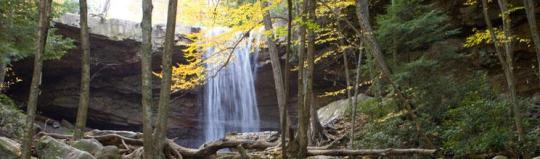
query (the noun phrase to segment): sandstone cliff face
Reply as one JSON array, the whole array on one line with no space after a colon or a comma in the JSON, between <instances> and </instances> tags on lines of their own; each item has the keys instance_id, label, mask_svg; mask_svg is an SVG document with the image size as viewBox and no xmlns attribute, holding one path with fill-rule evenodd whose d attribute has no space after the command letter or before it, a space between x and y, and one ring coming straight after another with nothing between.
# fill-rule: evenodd
<instances>
[{"instance_id":1,"label":"sandstone cliff face","mask_svg":"<svg viewBox=\"0 0 540 159\"><path fill-rule=\"evenodd\" d=\"M125 38L120 39L106 37L102 35L91 33L91 91L89 111L88 127L102 129L117 129L140 130L142 124L140 83L140 60L137 54L139 50L140 43L135 39ZM78 104L80 81L80 48L76 47L68 52L62 59L46 61L44 65L41 92L39 100L39 111L42 115L61 120L74 121ZM199 103L199 88L185 92L177 92L172 95L169 129L171 136L181 136L187 138L194 138L201 131L198 123ZM26 59L13 64L14 72L17 78L23 80L10 87L7 93L23 105L27 98L33 65L33 59ZM79 29L70 25L56 24L60 34L75 40L78 47ZM154 72L160 72L161 56L158 48L152 58ZM159 80L156 76L153 81L153 89L156 107L159 91ZM173 56L173 62L184 62L181 53L182 45L175 48L178 53ZM179 36L177 40L186 40Z\"/></svg>"}]
</instances>

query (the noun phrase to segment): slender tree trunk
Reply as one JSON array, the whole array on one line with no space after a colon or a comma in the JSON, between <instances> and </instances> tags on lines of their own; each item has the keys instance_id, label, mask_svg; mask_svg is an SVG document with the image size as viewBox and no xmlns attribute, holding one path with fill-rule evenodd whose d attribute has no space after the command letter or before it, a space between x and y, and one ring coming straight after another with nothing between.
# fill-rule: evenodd
<instances>
[{"instance_id":1,"label":"slender tree trunk","mask_svg":"<svg viewBox=\"0 0 540 159\"><path fill-rule=\"evenodd\" d=\"M380 47L373 34L373 30L369 22L369 16L367 12L367 7L363 7L368 4L366 0L357 0L356 2L357 16L359 20L361 26L364 31L364 38L366 41L368 46L370 46L371 50L372 53L379 68L383 73L384 76L389 80L391 80L390 76L391 72L386 63Z\"/></svg>"},{"instance_id":2,"label":"slender tree trunk","mask_svg":"<svg viewBox=\"0 0 540 159\"><path fill-rule=\"evenodd\" d=\"M305 79L306 85L306 108L305 110L310 118L307 122L311 122L311 141L315 141L315 143L319 139L324 138L323 130L317 115L316 109L317 109L314 101L313 84L314 69L315 39L315 31L312 29L308 29L307 36L307 56L306 58L307 62L306 81ZM317 5L315 0L309 0L308 15L308 19L312 22L316 22L316 13L315 15L316 5Z\"/></svg>"},{"instance_id":3,"label":"slender tree trunk","mask_svg":"<svg viewBox=\"0 0 540 159\"><path fill-rule=\"evenodd\" d=\"M283 74L279 57L278 49L273 37L273 33L267 37L267 42L272 68L277 98L280 115L280 124L282 128L281 132L282 136L286 136L287 132L286 126L288 121L286 117L286 93L283 78ZM267 31L273 32L273 28L269 10L268 12L266 10L263 20L266 32ZM263 8L267 8L268 4L267 2L263 2ZM283 145L286 143L282 143Z\"/></svg>"},{"instance_id":4,"label":"slender tree trunk","mask_svg":"<svg viewBox=\"0 0 540 159\"><path fill-rule=\"evenodd\" d=\"M503 28L505 36L504 44L507 70L506 73L510 99L512 103L512 111L514 116L514 120L518 136L518 141L523 144L525 139L524 136L524 129L522 125L522 117L517 98L516 81L514 73L513 60L513 42L511 38L512 34L511 27L511 23L510 12L508 8L508 4L507 0L498 0L499 5L502 13L503 24ZM529 158L527 153L522 153L525 158Z\"/></svg>"},{"instance_id":5,"label":"slender tree trunk","mask_svg":"<svg viewBox=\"0 0 540 159\"><path fill-rule=\"evenodd\" d=\"M395 33L396 32L393 32L392 37L392 56L394 65L398 65L399 62L398 57L398 53L399 47L398 47L400 42L398 42L398 38ZM396 3L395 0L392 0L391 3L392 6L397 4ZM368 4L367 0L363 6L362 4L362 7L369 7L367 6ZM368 9L366 8L365 11L368 12ZM367 17L369 17L368 15Z\"/></svg>"},{"instance_id":6,"label":"slender tree trunk","mask_svg":"<svg viewBox=\"0 0 540 159\"><path fill-rule=\"evenodd\" d=\"M0 61L0 93L4 91L7 86L7 84L5 84L5 79L7 71L7 65L5 61ZM4 60L2 59L0 59L0 60Z\"/></svg>"},{"instance_id":7,"label":"slender tree trunk","mask_svg":"<svg viewBox=\"0 0 540 159\"><path fill-rule=\"evenodd\" d=\"M298 115L298 133L297 137L298 145L298 149L296 152L296 158L305 158L307 152L308 140L308 131L309 127L308 123L309 119L309 113L305 110L306 104L306 95L305 80L306 76L305 63L306 63L304 55L306 52L306 28L304 25L300 25L299 32L300 40L300 44L298 52L299 59L298 68L299 66L298 75L298 105L297 109ZM302 16L302 21L306 21L306 16L309 0L303 0Z\"/></svg>"},{"instance_id":8,"label":"slender tree trunk","mask_svg":"<svg viewBox=\"0 0 540 159\"><path fill-rule=\"evenodd\" d=\"M143 118L143 132L144 150L145 150L143 155L144 159L152 159L154 156L152 148L153 148L153 128L154 124L152 118L152 102L153 104L152 97L152 64L151 66L152 58L151 60L152 48L151 36L152 30L152 0L143 0L142 7L143 13L142 24L142 38L141 63L142 102Z\"/></svg>"},{"instance_id":9,"label":"slender tree trunk","mask_svg":"<svg viewBox=\"0 0 540 159\"><path fill-rule=\"evenodd\" d=\"M353 100L351 91L352 90L348 88L351 87L350 75L349 74L348 62L347 51L344 51L342 54L343 61L344 65L345 76L346 80L346 85L347 101L348 106L351 110L351 118L352 117L354 116L355 112L353 111L352 110L356 110L356 105L353 106ZM353 148L352 145L354 137L353 138L354 130L351 129L350 135L350 143L349 148L351 149ZM353 121L350 123L354 122L354 119L350 120ZM342 44L344 43L342 42L341 42Z\"/></svg>"},{"instance_id":10,"label":"slender tree trunk","mask_svg":"<svg viewBox=\"0 0 540 159\"><path fill-rule=\"evenodd\" d=\"M358 60L357 61L355 77L354 88L353 105L352 109L351 126L351 142L350 140L351 149L353 149L355 148L354 143L355 133L356 114L358 105L358 101L359 87L360 79L361 67L363 52L363 48L359 48ZM362 46L363 43L362 42L360 46Z\"/></svg>"},{"instance_id":11,"label":"slender tree trunk","mask_svg":"<svg viewBox=\"0 0 540 159\"><path fill-rule=\"evenodd\" d=\"M87 22L87 0L79 0L80 10L80 16L81 38L82 59L81 68L81 84L80 91L79 104L76 122L76 128L74 136L76 140L82 139L86 125L88 110L89 103L90 85L90 51L89 32Z\"/></svg>"},{"instance_id":12,"label":"slender tree trunk","mask_svg":"<svg viewBox=\"0 0 540 159\"><path fill-rule=\"evenodd\" d=\"M311 145L320 146L321 141L323 141L327 139L327 138L324 132L324 129L321 123L318 115L317 106L314 105L314 95L315 94L311 93L311 99L310 97L311 103L310 101L311 105L309 108L310 114L310 127L311 133L310 137Z\"/></svg>"},{"instance_id":13,"label":"slender tree trunk","mask_svg":"<svg viewBox=\"0 0 540 159\"><path fill-rule=\"evenodd\" d=\"M174 44L174 40L176 21L177 4L177 0L169 0L166 31L165 39L164 48L162 59L163 74L161 82L161 88L160 92L159 105L157 125L155 138L156 152L157 153L156 157L165 158L164 152L164 148L167 130L167 123L169 111L170 98L171 90L172 68L172 55Z\"/></svg>"},{"instance_id":14,"label":"slender tree trunk","mask_svg":"<svg viewBox=\"0 0 540 159\"><path fill-rule=\"evenodd\" d=\"M37 36L36 41L36 51L34 57L34 66L32 79L31 83L30 92L28 99L27 112L27 116L25 124L25 131L23 141L22 159L31 159L31 152L34 130L34 120L37 108L38 97L40 92L41 79L42 75L43 57L45 50L45 46L47 38L49 26L51 10L51 6L52 0L41 0L39 3L39 19Z\"/></svg>"},{"instance_id":15,"label":"slender tree trunk","mask_svg":"<svg viewBox=\"0 0 540 159\"><path fill-rule=\"evenodd\" d=\"M284 116L285 119L289 119L288 109L288 105L287 103L289 95L289 64L291 48L292 28L292 17L293 19L292 10L292 0L287 0L288 21L287 30L287 39L285 66L284 71L285 97L285 106L284 110L281 115ZM282 134L281 135L281 139L282 157L283 159L287 159L288 158L287 153L287 146L286 139L290 134L289 128L290 122L285 122L287 123L281 123Z\"/></svg>"},{"instance_id":16,"label":"slender tree trunk","mask_svg":"<svg viewBox=\"0 0 540 159\"><path fill-rule=\"evenodd\" d=\"M498 43L497 37L489 16L488 11L488 5L487 0L482 0L484 19L487 25L492 41L494 44L497 56L500 62L504 72L507 83L507 87L509 92L509 99L512 103L511 108L514 115L514 120L516 128L518 135L518 139L521 143L523 139L523 128L521 124L521 114L518 107L517 100L517 95L515 85L515 79L513 73L513 69L512 48L511 43L509 38L511 34L510 31L510 21L508 12L505 0L499 0L499 5L501 9L503 20L503 24L505 35L504 44L505 52L504 54L502 50ZM524 156L528 156L525 153Z\"/></svg>"},{"instance_id":17,"label":"slender tree trunk","mask_svg":"<svg viewBox=\"0 0 540 159\"><path fill-rule=\"evenodd\" d=\"M512 107L514 114L514 118L516 127L520 141L524 139L523 133L524 134L522 125L520 108L518 108L517 97L517 93L515 84L516 84L515 80L513 62L513 49L511 35L512 34L511 29L511 23L510 14L507 6L508 4L507 0L498 0L501 9L503 20L503 27L505 36L504 45L506 56L506 61L508 68L508 80L507 80L509 88L511 100L513 104L512 103Z\"/></svg>"},{"instance_id":18,"label":"slender tree trunk","mask_svg":"<svg viewBox=\"0 0 540 159\"><path fill-rule=\"evenodd\" d=\"M418 117L415 111L414 105L410 102L408 97L403 93L397 84L392 80L391 75L392 75L390 70L384 59L383 55L382 50L373 33L374 32L369 21L367 7L364 7L368 5L367 0L356 0L356 13L359 20L360 25L364 32L364 39L367 43L367 46L369 46L371 54L372 54L378 66L382 73L383 78L389 82L396 93L397 97L404 101L405 110L407 110L407 115L411 121L415 122L416 130L420 140L424 142L425 146L429 148L433 148L434 146L424 132L423 132L421 124L417 119Z\"/></svg>"},{"instance_id":19,"label":"slender tree trunk","mask_svg":"<svg viewBox=\"0 0 540 159\"><path fill-rule=\"evenodd\" d=\"M535 45L536 52L537 56L538 67L539 71L538 73L539 81L540 83L540 36L538 32L535 13L535 2L534 4L533 0L523 0L524 2L524 6L530 29L531 35L532 38Z\"/></svg>"}]
</instances>

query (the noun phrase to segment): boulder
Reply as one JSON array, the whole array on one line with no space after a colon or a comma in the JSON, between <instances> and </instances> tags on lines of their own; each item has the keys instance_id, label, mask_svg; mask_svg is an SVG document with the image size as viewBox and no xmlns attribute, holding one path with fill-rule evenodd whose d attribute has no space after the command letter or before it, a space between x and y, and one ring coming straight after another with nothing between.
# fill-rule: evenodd
<instances>
[{"instance_id":1,"label":"boulder","mask_svg":"<svg viewBox=\"0 0 540 159\"><path fill-rule=\"evenodd\" d=\"M338 119L345 117L346 113L349 108L348 103L348 99L342 99L333 102L325 106L320 108L318 111L319 118L320 120L322 125L327 125L332 122ZM372 97L370 97L364 94L359 94L357 95L358 99L359 104L360 103Z\"/></svg>"},{"instance_id":2,"label":"boulder","mask_svg":"<svg viewBox=\"0 0 540 159\"><path fill-rule=\"evenodd\" d=\"M40 138L38 143L36 147L37 150L37 154L38 158L43 159L56 159L60 158L65 159L97 159L94 157L89 153L72 147L68 145L49 136L44 136Z\"/></svg>"},{"instance_id":3,"label":"boulder","mask_svg":"<svg viewBox=\"0 0 540 159\"><path fill-rule=\"evenodd\" d=\"M332 156L309 156L311 157L307 157L307 159L340 159L338 157Z\"/></svg>"},{"instance_id":4,"label":"boulder","mask_svg":"<svg viewBox=\"0 0 540 159\"><path fill-rule=\"evenodd\" d=\"M494 157L492 158L494 159L508 159L508 157L502 155L498 155Z\"/></svg>"},{"instance_id":5,"label":"boulder","mask_svg":"<svg viewBox=\"0 0 540 159\"><path fill-rule=\"evenodd\" d=\"M19 110L14 102L8 97L6 95L0 94L0 135L12 138L21 138L23 135L24 130L23 130L25 122L26 116L24 113ZM36 130L37 132L37 126L36 128L35 126Z\"/></svg>"},{"instance_id":6,"label":"boulder","mask_svg":"<svg viewBox=\"0 0 540 159\"><path fill-rule=\"evenodd\" d=\"M8 138L2 137L0 137L0 155L2 159L17 159L20 157L21 153L21 151L20 144L15 141Z\"/></svg>"},{"instance_id":7,"label":"boulder","mask_svg":"<svg viewBox=\"0 0 540 159\"><path fill-rule=\"evenodd\" d=\"M97 152L102 150L103 149L103 145L98 141L94 139L80 139L82 140L77 141L72 144L73 147L83 151L85 151L91 154L95 155Z\"/></svg>"},{"instance_id":8,"label":"boulder","mask_svg":"<svg viewBox=\"0 0 540 159\"><path fill-rule=\"evenodd\" d=\"M121 154L118 148L119 147L113 146L106 146L101 149L101 150L96 153L96 158L99 159L121 159Z\"/></svg>"}]
</instances>

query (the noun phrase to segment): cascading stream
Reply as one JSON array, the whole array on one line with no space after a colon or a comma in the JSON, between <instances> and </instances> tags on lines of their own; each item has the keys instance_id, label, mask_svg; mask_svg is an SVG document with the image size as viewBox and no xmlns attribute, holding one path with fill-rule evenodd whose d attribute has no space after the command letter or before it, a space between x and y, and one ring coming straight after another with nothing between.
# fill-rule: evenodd
<instances>
[{"instance_id":1,"label":"cascading stream","mask_svg":"<svg viewBox=\"0 0 540 159\"><path fill-rule=\"evenodd\" d=\"M226 62L232 50L223 51L215 47L207 48L205 56L209 62L206 64L207 70L207 81L204 90L204 110L203 118L205 119L204 128L205 142L223 138L227 132L249 132L258 131L260 122L258 112L254 82L255 78L254 74L256 70L255 63L256 57L259 49L256 45L260 39L259 35L250 34L249 37L241 38L245 35L238 34L236 38L226 45L232 47L238 40L243 39L236 47L232 53L232 56L228 63ZM215 37L227 31L225 28L216 28L208 31L207 37Z\"/></svg>"}]
</instances>

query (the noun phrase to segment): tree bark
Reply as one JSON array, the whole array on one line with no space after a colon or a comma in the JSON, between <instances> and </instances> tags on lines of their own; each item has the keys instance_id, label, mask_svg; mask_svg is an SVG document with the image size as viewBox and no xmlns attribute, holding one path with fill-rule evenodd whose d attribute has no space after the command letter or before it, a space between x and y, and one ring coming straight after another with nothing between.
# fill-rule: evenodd
<instances>
[{"instance_id":1,"label":"tree bark","mask_svg":"<svg viewBox=\"0 0 540 159\"><path fill-rule=\"evenodd\" d=\"M5 79L7 71L7 65L5 61L0 61L0 93L4 91L4 90L7 86L7 84L5 84ZM0 59L0 60L4 60L2 59Z\"/></svg>"},{"instance_id":2,"label":"tree bark","mask_svg":"<svg viewBox=\"0 0 540 159\"><path fill-rule=\"evenodd\" d=\"M535 3L531 0L523 0L524 6L530 29L531 35L532 38L535 45L535 48L537 56L537 60L538 64L537 66L539 70L538 74L539 80L540 83L540 36L538 32L536 19L535 12Z\"/></svg>"},{"instance_id":3,"label":"tree bark","mask_svg":"<svg viewBox=\"0 0 540 159\"><path fill-rule=\"evenodd\" d=\"M310 122L310 129L311 131L310 140L312 144L319 144L318 139L324 139L325 137L321 124L318 118L317 112L317 108L314 101L315 100L313 90L313 82L314 70L315 62L314 64L315 48L315 30L311 29L308 29L307 34L307 56L306 58L307 62L307 66L305 83L306 87L305 110L310 118L305 122ZM309 4L307 10L308 19L313 23L317 22L316 21L316 5L317 5L315 0L309 0Z\"/></svg>"},{"instance_id":4,"label":"tree bark","mask_svg":"<svg viewBox=\"0 0 540 159\"><path fill-rule=\"evenodd\" d=\"M25 131L23 141L23 146L22 159L31 159L31 152L34 130L34 120L36 113L38 98L40 91L41 79L42 75L43 59L48 32L51 12L51 6L52 0L41 0L39 3L39 17L37 37L36 44L36 51L34 57L34 66L32 79L31 83L30 92L28 99L27 112L27 116L25 124Z\"/></svg>"},{"instance_id":5,"label":"tree bark","mask_svg":"<svg viewBox=\"0 0 540 159\"><path fill-rule=\"evenodd\" d=\"M283 118L289 119L288 109L289 87L289 64L291 48L292 28L292 22L293 18L292 11L292 0L287 0L288 23L287 26L287 43L285 56L286 56L284 69L283 74L284 72L285 96L285 107L281 115L285 117ZM281 144L282 152L282 159L286 159L288 158L287 153L287 144L286 139L290 134L289 128L290 122L285 122L287 123L281 123L282 134L281 135L281 140L282 146Z\"/></svg>"},{"instance_id":6,"label":"tree bark","mask_svg":"<svg viewBox=\"0 0 540 159\"><path fill-rule=\"evenodd\" d=\"M79 0L80 10L80 16L81 38L82 59L81 68L81 84L80 91L79 104L76 122L76 127L74 135L75 139L78 140L82 138L86 124L88 111L90 88L90 53L89 32L87 22L87 0Z\"/></svg>"},{"instance_id":7,"label":"tree bark","mask_svg":"<svg viewBox=\"0 0 540 159\"><path fill-rule=\"evenodd\" d=\"M279 57L278 49L273 37L273 34L267 36L267 42L272 68L277 98L280 115L280 124L282 127L281 132L281 136L286 136L288 130L286 127L287 123L289 123L286 117L286 94L285 87L283 79L283 74ZM264 25L266 31L273 32L273 28L269 10L264 13L263 21ZM262 2L263 8L265 8L268 6L268 2ZM286 142L281 143L284 145Z\"/></svg>"},{"instance_id":8,"label":"tree bark","mask_svg":"<svg viewBox=\"0 0 540 159\"><path fill-rule=\"evenodd\" d=\"M298 50L298 55L299 59L298 66L299 67L298 74L298 104L297 108L298 116L298 123L297 121L298 126L297 139L298 147L296 151L296 158L304 158L307 152L308 140L308 131L309 127L308 123L309 119L309 113L305 110L306 104L306 82L305 80L306 76L305 63L306 63L304 55L306 52L306 28L304 25L300 25L299 30L300 44ZM306 16L309 0L303 0L303 6L301 12L302 21L306 21Z\"/></svg>"},{"instance_id":9,"label":"tree bark","mask_svg":"<svg viewBox=\"0 0 540 159\"><path fill-rule=\"evenodd\" d=\"M361 66L363 53L363 48L359 48L359 51L357 63L355 76L354 89L352 113L351 122L351 139L350 143L351 145L351 149L353 149L355 148L354 143L355 133L356 115L358 104L359 85L360 81ZM363 42L359 45L362 46Z\"/></svg>"},{"instance_id":10,"label":"tree bark","mask_svg":"<svg viewBox=\"0 0 540 159\"><path fill-rule=\"evenodd\" d=\"M167 130L167 123L169 111L171 90L172 70L172 55L174 44L174 39L176 23L177 4L177 0L169 0L165 39L163 56L162 57L162 74L160 95L159 102L158 115L157 126L155 134L155 146L157 155L154 155L159 158L165 158L164 153L164 148Z\"/></svg>"},{"instance_id":11,"label":"tree bark","mask_svg":"<svg viewBox=\"0 0 540 159\"><path fill-rule=\"evenodd\" d=\"M141 56L140 54L141 61L141 65L142 101L143 123L144 152L143 157L146 159L151 159L154 157L152 147L153 149L153 136L152 136L154 124L152 118L153 97L152 92L152 58L151 60L152 48L151 36L152 30L152 11L153 9L152 0L143 0L142 7L143 14L142 23L142 39Z\"/></svg>"},{"instance_id":12,"label":"tree bark","mask_svg":"<svg viewBox=\"0 0 540 159\"><path fill-rule=\"evenodd\" d=\"M512 48L510 38L511 33L510 31L511 27L509 15L507 8L507 4L506 0L499 0L498 2L501 9L503 20L503 26L506 39L504 41L505 54L502 50L498 43L497 37L489 16L488 11L488 4L487 0L482 0L484 19L487 25L488 29L490 33L491 39L494 44L497 56L504 72L507 84L507 88L509 93L509 99L511 102L511 109L513 113L514 117L514 122L518 136L518 141L522 143L524 138L523 132L523 128L521 124L521 114L518 107L517 100L517 94L515 86L515 80L513 71L513 67ZM524 156L528 156L525 153Z\"/></svg>"},{"instance_id":13,"label":"tree bark","mask_svg":"<svg viewBox=\"0 0 540 159\"><path fill-rule=\"evenodd\" d=\"M311 144L310 145L320 146L320 143L325 140L327 139L327 137L324 131L324 129L321 123L320 122L318 115L317 108L314 104L311 104L310 108L309 106L310 116L310 128L311 132L310 137ZM311 94L311 99L310 103L314 103L314 96L312 92Z\"/></svg>"},{"instance_id":14,"label":"tree bark","mask_svg":"<svg viewBox=\"0 0 540 159\"><path fill-rule=\"evenodd\" d=\"M351 87L352 89L349 71L348 62L347 50L344 50L342 54L344 69L346 82L346 86L345 88L347 95L347 104L351 111L351 117L354 117L355 111L352 111L352 110L356 110L356 105L353 105L353 100L351 90L349 87ZM354 139L354 125L352 125L350 133L349 144L349 149L352 149L353 148L352 144ZM343 39L340 40L340 45L345 45L345 43L343 41ZM342 32L343 32L343 28L342 30L340 26L338 26L339 31ZM354 118L351 118L351 123L354 123ZM346 38L343 34L343 33L339 34L344 37L342 38Z\"/></svg>"},{"instance_id":15,"label":"tree bark","mask_svg":"<svg viewBox=\"0 0 540 159\"><path fill-rule=\"evenodd\" d=\"M508 68L508 78L507 80L510 93L510 97L513 104L512 105L514 116L515 123L518 135L520 141L524 139L524 132L522 124L521 115L517 99L517 93L515 84L516 84L515 80L513 62L513 49L511 37L512 32L511 31L511 23L510 14L507 6L508 4L507 0L498 0L499 5L501 9L503 20L503 27L505 34L506 38L504 42L505 45L506 61Z\"/></svg>"}]
</instances>

